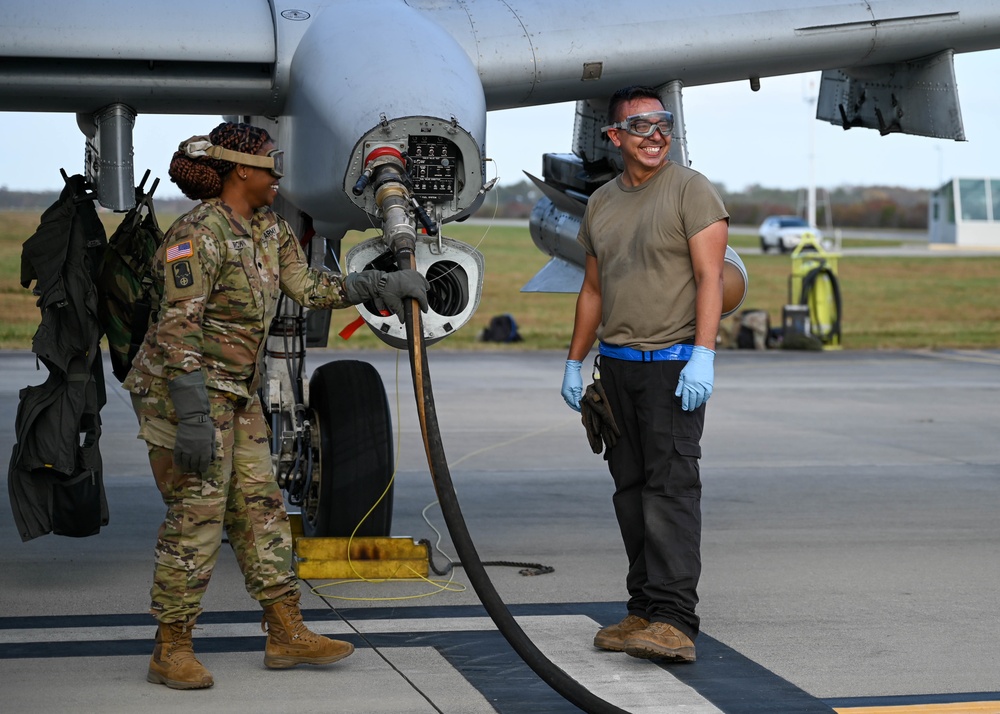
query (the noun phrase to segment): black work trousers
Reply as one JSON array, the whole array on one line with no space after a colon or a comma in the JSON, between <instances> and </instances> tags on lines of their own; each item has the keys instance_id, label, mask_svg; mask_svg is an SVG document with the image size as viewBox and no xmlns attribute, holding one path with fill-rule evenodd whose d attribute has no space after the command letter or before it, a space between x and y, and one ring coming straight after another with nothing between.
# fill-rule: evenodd
<instances>
[{"instance_id":1,"label":"black work trousers","mask_svg":"<svg viewBox=\"0 0 1000 714\"><path fill-rule=\"evenodd\" d=\"M669 623L693 639L699 634L699 619L695 613L701 565L701 487L699 465L705 405L693 412L683 412L680 398L674 396L679 375L687 361L633 362L601 356L601 378L622 437L605 453L615 485L613 501L629 562L627 581L629 613L657 622Z\"/></svg>"}]
</instances>

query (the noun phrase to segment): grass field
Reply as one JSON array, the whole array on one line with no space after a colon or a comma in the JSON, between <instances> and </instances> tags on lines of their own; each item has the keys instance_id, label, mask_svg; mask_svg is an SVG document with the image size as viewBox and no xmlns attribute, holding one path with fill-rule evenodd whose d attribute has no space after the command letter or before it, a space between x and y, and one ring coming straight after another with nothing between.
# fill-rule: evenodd
<instances>
[{"instance_id":1,"label":"grass field","mask_svg":"<svg viewBox=\"0 0 1000 714\"><path fill-rule=\"evenodd\" d=\"M842 325L844 349L931 348L1000 348L1000 253L994 257L841 257L837 268L843 303ZM475 245L485 255L486 275L479 311L466 326L431 349L566 349L571 334L575 295L523 293L519 290L548 260L535 248L525 227L466 225L446 225L446 235ZM38 324L39 315L34 296L19 284L21 243L34 232L39 216L36 212L0 212L0 290L4 313L0 323L0 348L27 348ZM773 325L778 325L787 299L792 262L787 255L742 255L750 278L749 294L743 307L767 310ZM357 331L348 342L335 335L358 316L352 309L332 314L330 347L348 349L387 348L366 329ZM525 341L510 345L480 342L477 337L493 315L510 312L515 318ZM756 236L732 235L729 243L738 251L759 245ZM105 213L101 215L110 232L121 216ZM364 236L352 234L345 239L344 252ZM158 216L165 228L172 217ZM845 239L844 248L855 245Z\"/></svg>"}]
</instances>

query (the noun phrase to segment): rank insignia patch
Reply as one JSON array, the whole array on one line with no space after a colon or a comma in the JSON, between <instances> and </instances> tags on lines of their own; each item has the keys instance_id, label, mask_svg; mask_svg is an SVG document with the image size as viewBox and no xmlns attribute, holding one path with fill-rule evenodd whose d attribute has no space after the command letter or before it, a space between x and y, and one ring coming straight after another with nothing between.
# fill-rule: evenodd
<instances>
[{"instance_id":1,"label":"rank insignia patch","mask_svg":"<svg viewBox=\"0 0 1000 714\"><path fill-rule=\"evenodd\" d=\"M193 256L193 246L191 240L187 240L168 247L166 254L166 262L169 263L182 258Z\"/></svg>"},{"instance_id":2,"label":"rank insignia patch","mask_svg":"<svg viewBox=\"0 0 1000 714\"><path fill-rule=\"evenodd\" d=\"M182 261L173 266L173 272L174 284L176 288L181 289L189 287L193 284L193 277L190 266L189 261Z\"/></svg>"}]
</instances>

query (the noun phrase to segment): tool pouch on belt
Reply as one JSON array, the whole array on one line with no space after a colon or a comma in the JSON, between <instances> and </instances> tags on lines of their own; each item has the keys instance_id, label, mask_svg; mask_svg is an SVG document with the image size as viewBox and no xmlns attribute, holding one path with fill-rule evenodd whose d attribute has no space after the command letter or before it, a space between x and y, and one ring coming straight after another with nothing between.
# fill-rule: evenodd
<instances>
[{"instance_id":1,"label":"tool pouch on belt","mask_svg":"<svg viewBox=\"0 0 1000 714\"><path fill-rule=\"evenodd\" d=\"M609 449L616 444L620 433L608 403L605 391L599 378L595 378L594 382L586 388L580 403L582 420L592 451L596 454L600 454L606 445Z\"/></svg>"}]
</instances>

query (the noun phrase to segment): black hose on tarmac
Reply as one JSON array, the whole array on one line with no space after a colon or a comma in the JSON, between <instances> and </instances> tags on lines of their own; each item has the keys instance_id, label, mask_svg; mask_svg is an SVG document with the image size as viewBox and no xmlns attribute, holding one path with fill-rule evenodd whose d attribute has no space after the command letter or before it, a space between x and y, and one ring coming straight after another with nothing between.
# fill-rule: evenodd
<instances>
[{"instance_id":1,"label":"black hose on tarmac","mask_svg":"<svg viewBox=\"0 0 1000 714\"><path fill-rule=\"evenodd\" d=\"M415 300L406 300L404 305L408 347L418 415L432 480L447 527L460 560L481 602L500 632L525 663L544 681L560 695L589 714L627 714L623 710L596 696L549 660L527 636L517 623L496 591L479 557L461 512L443 448L432 392L420 317L420 311ZM416 268L411 254L410 259L398 254L397 259L401 268Z\"/></svg>"}]
</instances>

